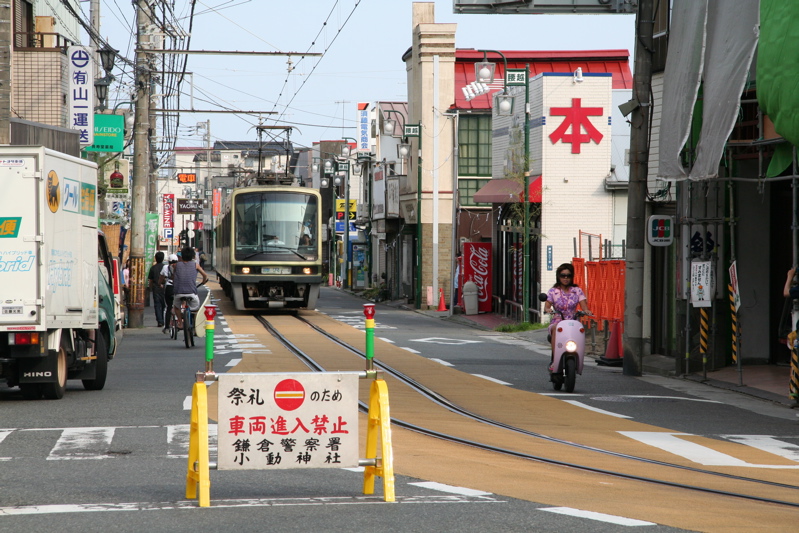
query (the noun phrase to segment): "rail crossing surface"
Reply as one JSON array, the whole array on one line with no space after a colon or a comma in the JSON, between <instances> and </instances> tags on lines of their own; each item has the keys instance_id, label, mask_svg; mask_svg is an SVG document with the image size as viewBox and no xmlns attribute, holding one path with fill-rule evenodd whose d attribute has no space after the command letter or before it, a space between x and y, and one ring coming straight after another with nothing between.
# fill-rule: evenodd
<instances>
[{"instance_id":1,"label":"rail crossing surface","mask_svg":"<svg viewBox=\"0 0 799 533\"><path fill-rule=\"evenodd\" d=\"M391 418L426 427L465 441L475 440L528 455L545 457L549 463L504 455L394 427L395 472L403 475L534 502L644 520L689 529L728 531L732 529L782 528L797 518L797 508L775 509L773 504L740 500L721 493L747 491L733 476L757 477L788 486L797 485L799 462L742 444L699 437L583 409L560 399L517 390L455 370L378 339L375 346L376 365L386 365L413 379L461 407L476 414L555 439L585 446L578 448L469 421L413 391L392 377L386 377L391 395ZM297 359L276 343L251 316L238 312L222 299L221 310L230 333L269 347L271 354L246 353L231 372L271 371L302 372ZM265 318L326 369L348 371L363 370L364 360L334 345L291 316L277 315ZM363 331L319 313L302 311L299 316L362 351L364 347ZM766 485L753 491L758 497L789 501L799 505L799 491ZM657 443L671 441L694 453L681 458ZM705 480L706 475L682 470L678 467L708 469L731 477ZM667 485L687 484L706 487L718 493L699 493ZM638 479L625 479L600 472L604 471L632 477L657 479L664 483L656 487ZM566 465L575 464L590 466L595 472L579 471ZM651 463L632 461L622 455L649 459ZM590 448L611 451L622 456L597 453ZM366 384L362 384L362 399L367 395ZM647 498L631 497L646 492ZM696 464L706 457L709 464Z\"/></svg>"}]
</instances>

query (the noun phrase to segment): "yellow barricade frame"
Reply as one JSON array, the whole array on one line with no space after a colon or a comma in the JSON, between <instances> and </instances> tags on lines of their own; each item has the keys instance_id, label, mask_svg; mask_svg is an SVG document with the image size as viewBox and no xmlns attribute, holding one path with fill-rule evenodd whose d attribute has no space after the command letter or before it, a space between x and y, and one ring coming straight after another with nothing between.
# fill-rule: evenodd
<instances>
[{"instance_id":1,"label":"yellow barricade frame","mask_svg":"<svg viewBox=\"0 0 799 533\"><path fill-rule=\"evenodd\" d=\"M360 461L365 467L364 475L363 494L368 495L374 494L375 476L383 477L384 502L395 502L395 492L388 389L384 379L373 379L370 389L365 458ZM198 499L198 507L210 507L210 470L216 468L209 461L207 386L203 380L193 384L191 417L186 485L186 499ZM373 371L364 373L363 378L375 376ZM377 454L378 442L381 453L379 458Z\"/></svg>"}]
</instances>

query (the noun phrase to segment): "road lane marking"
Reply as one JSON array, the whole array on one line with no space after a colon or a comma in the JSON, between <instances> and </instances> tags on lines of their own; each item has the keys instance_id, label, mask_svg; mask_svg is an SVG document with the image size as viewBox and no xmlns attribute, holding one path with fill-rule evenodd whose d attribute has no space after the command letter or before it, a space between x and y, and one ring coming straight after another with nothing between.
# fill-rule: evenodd
<instances>
[{"instance_id":1,"label":"road lane marking","mask_svg":"<svg viewBox=\"0 0 799 533\"><path fill-rule=\"evenodd\" d=\"M462 339L442 338L437 338L412 339L409 341L415 342L419 342L436 344L445 345L462 345L471 344L482 343L482 341L478 341Z\"/></svg>"},{"instance_id":2,"label":"road lane marking","mask_svg":"<svg viewBox=\"0 0 799 533\"><path fill-rule=\"evenodd\" d=\"M511 385L511 383L508 383L495 378L494 378L480 374L471 374L471 375L485 379L489 381L503 385Z\"/></svg>"},{"instance_id":3,"label":"road lane marking","mask_svg":"<svg viewBox=\"0 0 799 533\"><path fill-rule=\"evenodd\" d=\"M575 406L599 413L608 415L620 418L626 418L628 419L632 417L604 410L590 406L581 402L570 400L562 400L565 402Z\"/></svg>"},{"instance_id":4,"label":"road lane marking","mask_svg":"<svg viewBox=\"0 0 799 533\"><path fill-rule=\"evenodd\" d=\"M696 463L708 466L725 466L748 467L772 469L799 469L799 465L775 465L753 464L690 441L678 437L683 436L691 436L691 434L683 433L651 432L635 432L619 431L620 434L648 445L658 448Z\"/></svg>"},{"instance_id":5,"label":"road lane marking","mask_svg":"<svg viewBox=\"0 0 799 533\"><path fill-rule=\"evenodd\" d=\"M382 337L378 337L379 339L384 341L385 342L389 343L394 344L394 341L391 340L387 338Z\"/></svg>"},{"instance_id":6,"label":"road lane marking","mask_svg":"<svg viewBox=\"0 0 799 533\"><path fill-rule=\"evenodd\" d=\"M494 495L491 493L463 487L453 486L436 482L412 482L408 485L411 485L433 490L466 496L470 496L474 497L479 496L490 496Z\"/></svg>"},{"instance_id":7,"label":"road lane marking","mask_svg":"<svg viewBox=\"0 0 799 533\"><path fill-rule=\"evenodd\" d=\"M781 441L772 436L764 435L721 435L721 437L742 444L760 449L799 463L799 446L794 444Z\"/></svg>"},{"instance_id":8,"label":"road lane marking","mask_svg":"<svg viewBox=\"0 0 799 533\"><path fill-rule=\"evenodd\" d=\"M430 495L428 496L398 496L395 502L385 502L381 496L343 497L292 498L211 500L211 508L274 507L301 506L368 505L382 504L389 505L404 504L437 504L450 503L454 504L473 503L478 504L505 503L505 501L487 497L470 498L465 496L450 495L444 496ZM138 502L42 505L0 507L0 516L10 516L33 515L131 511L192 510L207 513L207 508L200 508L196 500L181 500L168 502Z\"/></svg>"},{"instance_id":9,"label":"road lane marking","mask_svg":"<svg viewBox=\"0 0 799 533\"><path fill-rule=\"evenodd\" d=\"M541 508L540 510L553 513L588 519L598 521L625 526L647 526L658 525L655 523L649 522L596 512L588 511L566 507L555 507L551 508Z\"/></svg>"},{"instance_id":10,"label":"road lane marking","mask_svg":"<svg viewBox=\"0 0 799 533\"><path fill-rule=\"evenodd\" d=\"M240 358L235 358L237 359L232 359L224 366L229 367L234 367L241 362L242 359Z\"/></svg>"},{"instance_id":11,"label":"road lane marking","mask_svg":"<svg viewBox=\"0 0 799 533\"><path fill-rule=\"evenodd\" d=\"M453 367L452 366L454 365L446 361L436 358L430 358L431 361L434 361L445 366Z\"/></svg>"},{"instance_id":12,"label":"road lane marking","mask_svg":"<svg viewBox=\"0 0 799 533\"><path fill-rule=\"evenodd\" d=\"M172 458L188 458L188 453L190 433L190 424L184 424L182 425L174 425L166 426L167 430L167 457ZM208 424L209 456L217 456L218 424Z\"/></svg>"},{"instance_id":13,"label":"road lane marking","mask_svg":"<svg viewBox=\"0 0 799 533\"><path fill-rule=\"evenodd\" d=\"M415 354L419 354L422 352L420 352L408 347L399 347L402 349L410 352Z\"/></svg>"},{"instance_id":14,"label":"road lane marking","mask_svg":"<svg viewBox=\"0 0 799 533\"><path fill-rule=\"evenodd\" d=\"M88 460L105 459L112 457L108 453L115 431L115 427L82 427L78 428L66 428L61 431L61 435L46 460Z\"/></svg>"},{"instance_id":15,"label":"road lane marking","mask_svg":"<svg viewBox=\"0 0 799 533\"><path fill-rule=\"evenodd\" d=\"M192 396L187 396L184 398L183 405L183 410L191 410L192 406Z\"/></svg>"}]
</instances>

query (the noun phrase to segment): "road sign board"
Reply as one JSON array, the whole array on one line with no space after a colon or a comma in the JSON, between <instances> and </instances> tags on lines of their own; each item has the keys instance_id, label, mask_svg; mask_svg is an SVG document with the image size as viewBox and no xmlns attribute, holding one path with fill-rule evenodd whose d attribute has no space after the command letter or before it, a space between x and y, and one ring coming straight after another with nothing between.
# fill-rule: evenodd
<instances>
[{"instance_id":1,"label":"road sign board","mask_svg":"<svg viewBox=\"0 0 799 533\"><path fill-rule=\"evenodd\" d=\"M218 470L311 468L344 468L357 466L359 431L358 396L359 372L281 374L275 373L227 373L218 375Z\"/></svg>"}]
</instances>

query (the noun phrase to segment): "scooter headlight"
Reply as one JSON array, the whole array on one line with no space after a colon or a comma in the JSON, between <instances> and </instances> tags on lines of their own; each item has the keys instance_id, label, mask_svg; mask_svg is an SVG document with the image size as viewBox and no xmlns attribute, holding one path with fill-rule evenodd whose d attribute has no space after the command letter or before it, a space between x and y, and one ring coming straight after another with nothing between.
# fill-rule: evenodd
<instances>
[{"instance_id":1,"label":"scooter headlight","mask_svg":"<svg viewBox=\"0 0 799 533\"><path fill-rule=\"evenodd\" d=\"M569 352L576 352L577 348L577 344L575 341L569 340L571 341L567 341L565 345L565 349Z\"/></svg>"}]
</instances>

